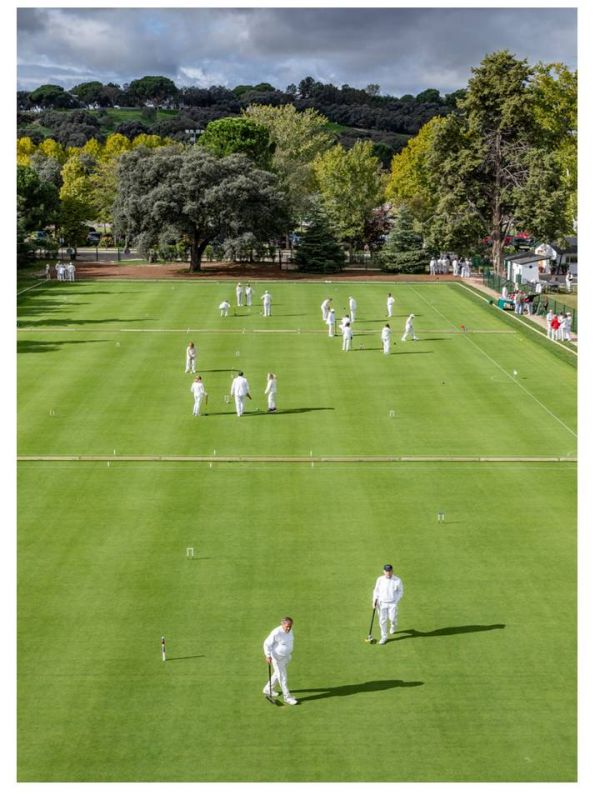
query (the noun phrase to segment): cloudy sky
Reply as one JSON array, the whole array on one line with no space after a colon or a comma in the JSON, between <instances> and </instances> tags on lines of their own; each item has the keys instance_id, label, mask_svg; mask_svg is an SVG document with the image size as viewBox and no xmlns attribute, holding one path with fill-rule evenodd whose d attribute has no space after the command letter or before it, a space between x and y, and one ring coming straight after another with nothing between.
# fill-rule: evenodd
<instances>
[{"instance_id":1,"label":"cloudy sky","mask_svg":"<svg viewBox=\"0 0 600 800\"><path fill-rule=\"evenodd\" d=\"M380 84L382 94L415 94L431 86L445 93L466 86L472 66L477 65L485 54L503 48L532 63L558 61L577 67L577 11L573 8L472 8L359 7L355 5L322 8L228 7L146 8L27 7L17 10L17 89L31 90L47 82L68 88L90 79L122 84L145 75L161 75L171 78L177 86L196 86L252 84L267 81L281 90L309 75L323 82L362 88L371 83Z\"/></svg>"}]
</instances>

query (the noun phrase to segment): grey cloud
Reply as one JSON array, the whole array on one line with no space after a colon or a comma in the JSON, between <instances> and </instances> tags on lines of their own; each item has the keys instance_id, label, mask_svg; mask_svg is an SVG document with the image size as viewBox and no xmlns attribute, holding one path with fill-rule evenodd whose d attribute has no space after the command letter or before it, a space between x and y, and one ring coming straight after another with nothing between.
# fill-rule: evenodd
<instances>
[{"instance_id":1,"label":"grey cloud","mask_svg":"<svg viewBox=\"0 0 600 800\"><path fill-rule=\"evenodd\" d=\"M337 8L107 8L19 9L18 14L18 88L32 89L41 82L60 83L73 76L123 83L147 74L163 74L182 86L181 80L203 86L217 81L229 86L268 80L280 89L309 75L326 82L359 86L377 82L386 94L416 93L430 86L448 92L466 85L472 68L487 53L504 48L529 61L561 61L576 67L576 9L554 8Z\"/></svg>"}]
</instances>

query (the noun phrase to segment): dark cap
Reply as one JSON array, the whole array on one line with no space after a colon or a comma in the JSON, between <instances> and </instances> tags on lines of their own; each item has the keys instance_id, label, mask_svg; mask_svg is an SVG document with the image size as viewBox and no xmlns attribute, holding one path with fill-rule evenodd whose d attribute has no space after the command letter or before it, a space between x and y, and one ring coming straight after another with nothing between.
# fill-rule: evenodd
<instances>
[{"instance_id":1,"label":"dark cap","mask_svg":"<svg viewBox=\"0 0 600 800\"><path fill-rule=\"evenodd\" d=\"M393 571L393 567L391 564L387 564L383 566L384 571Z\"/></svg>"}]
</instances>

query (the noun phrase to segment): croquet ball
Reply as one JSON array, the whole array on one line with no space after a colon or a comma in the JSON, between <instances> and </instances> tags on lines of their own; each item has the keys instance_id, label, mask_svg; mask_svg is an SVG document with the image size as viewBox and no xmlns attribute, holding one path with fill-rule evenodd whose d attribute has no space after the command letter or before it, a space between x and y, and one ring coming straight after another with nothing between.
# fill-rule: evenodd
<instances>
[{"instance_id":1,"label":"croquet ball","mask_svg":"<svg viewBox=\"0 0 600 800\"><path fill-rule=\"evenodd\" d=\"M513 375L515 376L519 375L518 374L517 370L513 370Z\"/></svg>"}]
</instances>

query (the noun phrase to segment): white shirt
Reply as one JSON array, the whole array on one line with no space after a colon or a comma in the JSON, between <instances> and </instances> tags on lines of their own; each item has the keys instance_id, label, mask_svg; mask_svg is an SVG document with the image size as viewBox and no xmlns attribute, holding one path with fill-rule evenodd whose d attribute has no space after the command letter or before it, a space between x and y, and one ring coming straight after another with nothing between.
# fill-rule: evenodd
<instances>
[{"instance_id":1,"label":"white shirt","mask_svg":"<svg viewBox=\"0 0 600 800\"><path fill-rule=\"evenodd\" d=\"M196 351L194 347L190 347L188 346L186 350L186 352L187 358L192 359L196 357Z\"/></svg>"},{"instance_id":2,"label":"white shirt","mask_svg":"<svg viewBox=\"0 0 600 800\"><path fill-rule=\"evenodd\" d=\"M381 337L382 341L389 341L391 337L391 331L390 327L384 326L381 332Z\"/></svg>"},{"instance_id":3,"label":"white shirt","mask_svg":"<svg viewBox=\"0 0 600 800\"><path fill-rule=\"evenodd\" d=\"M413 321L413 317L411 314L407 319L405 325L405 330L408 331L412 329Z\"/></svg>"},{"instance_id":4,"label":"white shirt","mask_svg":"<svg viewBox=\"0 0 600 800\"><path fill-rule=\"evenodd\" d=\"M281 626L277 626L268 636L264 642L263 648L266 658L286 658L289 660L291 657L294 645L294 635L292 630L286 632Z\"/></svg>"},{"instance_id":5,"label":"white shirt","mask_svg":"<svg viewBox=\"0 0 600 800\"><path fill-rule=\"evenodd\" d=\"M325 299L321 305L321 309L324 313L329 310L329 299Z\"/></svg>"},{"instance_id":6,"label":"white shirt","mask_svg":"<svg viewBox=\"0 0 600 800\"><path fill-rule=\"evenodd\" d=\"M349 305L350 309L355 310L357 305L356 301L354 298L350 297L349 300Z\"/></svg>"},{"instance_id":7,"label":"white shirt","mask_svg":"<svg viewBox=\"0 0 600 800\"><path fill-rule=\"evenodd\" d=\"M245 294L249 297L252 295L253 291L253 290L249 285L245 290Z\"/></svg>"},{"instance_id":8,"label":"white shirt","mask_svg":"<svg viewBox=\"0 0 600 800\"><path fill-rule=\"evenodd\" d=\"M265 305L269 305L271 301L271 296L267 291L261 298L263 301Z\"/></svg>"},{"instance_id":9,"label":"white shirt","mask_svg":"<svg viewBox=\"0 0 600 800\"><path fill-rule=\"evenodd\" d=\"M330 310L328 313L327 318L327 322L330 326L335 324L335 314L334 310Z\"/></svg>"},{"instance_id":10,"label":"white shirt","mask_svg":"<svg viewBox=\"0 0 600 800\"><path fill-rule=\"evenodd\" d=\"M342 332L342 336L344 340L347 340L352 338L352 331L351 326L347 325L343 327Z\"/></svg>"},{"instance_id":11,"label":"white shirt","mask_svg":"<svg viewBox=\"0 0 600 800\"><path fill-rule=\"evenodd\" d=\"M398 603L403 595L403 585L401 579L397 576L393 574L389 579L384 574L377 579L373 593L373 601L376 600L381 603Z\"/></svg>"},{"instance_id":12,"label":"white shirt","mask_svg":"<svg viewBox=\"0 0 600 800\"><path fill-rule=\"evenodd\" d=\"M230 392L231 396L244 397L250 393L249 385L247 379L243 376L238 376L233 379Z\"/></svg>"},{"instance_id":13,"label":"white shirt","mask_svg":"<svg viewBox=\"0 0 600 800\"><path fill-rule=\"evenodd\" d=\"M224 310L229 309L230 305L227 301L223 301L219 306L219 309Z\"/></svg>"},{"instance_id":14,"label":"white shirt","mask_svg":"<svg viewBox=\"0 0 600 800\"><path fill-rule=\"evenodd\" d=\"M270 378L272 379L268 379L265 391L265 394L271 393L275 394L277 390L277 383L275 378Z\"/></svg>"},{"instance_id":15,"label":"white shirt","mask_svg":"<svg viewBox=\"0 0 600 800\"><path fill-rule=\"evenodd\" d=\"M193 381L190 391L193 393L195 399L201 399L206 394L204 384L200 381Z\"/></svg>"},{"instance_id":16,"label":"white shirt","mask_svg":"<svg viewBox=\"0 0 600 800\"><path fill-rule=\"evenodd\" d=\"M395 301L395 298L391 297L388 297L386 301L389 308L390 307L391 307Z\"/></svg>"}]
</instances>

